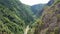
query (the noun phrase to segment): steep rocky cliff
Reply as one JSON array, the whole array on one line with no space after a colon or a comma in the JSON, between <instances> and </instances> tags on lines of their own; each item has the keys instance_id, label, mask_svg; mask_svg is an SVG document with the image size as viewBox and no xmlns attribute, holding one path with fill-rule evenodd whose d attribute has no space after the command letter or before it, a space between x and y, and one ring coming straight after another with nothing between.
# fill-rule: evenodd
<instances>
[{"instance_id":1,"label":"steep rocky cliff","mask_svg":"<svg viewBox=\"0 0 60 34\"><path fill-rule=\"evenodd\" d=\"M60 34L60 0L54 0L54 3L52 5L45 8L43 14L41 18L41 22L40 20L36 23L38 24L35 30L34 34Z\"/></svg>"}]
</instances>

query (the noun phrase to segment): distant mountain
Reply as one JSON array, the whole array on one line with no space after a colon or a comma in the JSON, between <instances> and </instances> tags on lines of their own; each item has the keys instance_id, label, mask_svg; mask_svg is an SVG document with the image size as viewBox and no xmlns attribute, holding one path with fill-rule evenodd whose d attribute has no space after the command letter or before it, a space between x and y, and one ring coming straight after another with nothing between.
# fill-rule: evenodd
<instances>
[{"instance_id":1,"label":"distant mountain","mask_svg":"<svg viewBox=\"0 0 60 34\"><path fill-rule=\"evenodd\" d=\"M54 0L50 0L47 4L49 6L51 6L54 2Z\"/></svg>"},{"instance_id":2,"label":"distant mountain","mask_svg":"<svg viewBox=\"0 0 60 34\"><path fill-rule=\"evenodd\" d=\"M39 4L31 6L32 12L35 14L33 15L40 16L41 12L42 14L43 8L47 5L45 4Z\"/></svg>"}]
</instances>

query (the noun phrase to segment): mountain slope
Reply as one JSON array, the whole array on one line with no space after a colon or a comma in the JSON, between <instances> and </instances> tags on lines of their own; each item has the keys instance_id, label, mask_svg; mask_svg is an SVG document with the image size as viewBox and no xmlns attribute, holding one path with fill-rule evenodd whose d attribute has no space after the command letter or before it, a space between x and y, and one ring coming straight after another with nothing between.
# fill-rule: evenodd
<instances>
[{"instance_id":1,"label":"mountain slope","mask_svg":"<svg viewBox=\"0 0 60 34\"><path fill-rule=\"evenodd\" d=\"M29 6L23 4L18 0L0 0L0 34L24 34L24 30L27 25L32 22L33 22L34 18L32 17L33 13L31 11Z\"/></svg>"},{"instance_id":2,"label":"mountain slope","mask_svg":"<svg viewBox=\"0 0 60 34\"><path fill-rule=\"evenodd\" d=\"M44 9L43 16L42 14L41 19L38 20L37 25L35 29L35 30L34 34L60 34L60 0L54 0L54 3L50 6L48 6L48 7Z\"/></svg>"}]
</instances>

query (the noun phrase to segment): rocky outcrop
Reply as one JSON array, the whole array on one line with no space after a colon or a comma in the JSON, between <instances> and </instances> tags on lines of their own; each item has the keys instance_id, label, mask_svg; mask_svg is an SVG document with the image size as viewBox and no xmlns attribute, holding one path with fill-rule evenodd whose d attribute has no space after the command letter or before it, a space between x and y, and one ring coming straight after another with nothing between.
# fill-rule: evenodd
<instances>
[{"instance_id":1,"label":"rocky outcrop","mask_svg":"<svg viewBox=\"0 0 60 34\"><path fill-rule=\"evenodd\" d=\"M52 6L45 9L43 14L42 21L43 25L39 24L41 25L37 28L35 29L38 29L34 31L36 32L37 30L38 34L60 34L60 2L57 0ZM57 4L57 2L58 2L58 3ZM40 27L40 28L39 29L39 27Z\"/></svg>"}]
</instances>

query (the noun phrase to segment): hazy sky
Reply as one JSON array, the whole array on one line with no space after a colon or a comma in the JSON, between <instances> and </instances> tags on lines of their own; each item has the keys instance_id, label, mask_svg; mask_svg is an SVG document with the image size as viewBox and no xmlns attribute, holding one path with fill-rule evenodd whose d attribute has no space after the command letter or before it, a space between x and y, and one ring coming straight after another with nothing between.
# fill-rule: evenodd
<instances>
[{"instance_id":1,"label":"hazy sky","mask_svg":"<svg viewBox=\"0 0 60 34\"><path fill-rule=\"evenodd\" d=\"M29 5L33 5L41 3L43 4L48 3L49 0L19 0L23 3Z\"/></svg>"}]
</instances>

